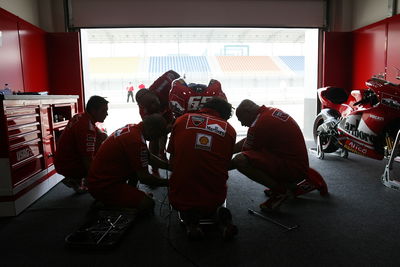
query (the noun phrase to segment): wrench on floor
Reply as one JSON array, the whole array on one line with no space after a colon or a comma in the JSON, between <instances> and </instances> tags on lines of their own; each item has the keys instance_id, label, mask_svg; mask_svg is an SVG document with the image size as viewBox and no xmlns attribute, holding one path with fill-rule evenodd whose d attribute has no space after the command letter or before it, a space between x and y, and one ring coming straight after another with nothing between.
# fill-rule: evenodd
<instances>
[{"instance_id":1,"label":"wrench on floor","mask_svg":"<svg viewBox=\"0 0 400 267\"><path fill-rule=\"evenodd\" d=\"M253 215L255 215L263 219L279 226L280 226L288 231L293 230L299 227L299 225L289 226L283 224L262 214L251 209L248 209L248 212Z\"/></svg>"}]
</instances>

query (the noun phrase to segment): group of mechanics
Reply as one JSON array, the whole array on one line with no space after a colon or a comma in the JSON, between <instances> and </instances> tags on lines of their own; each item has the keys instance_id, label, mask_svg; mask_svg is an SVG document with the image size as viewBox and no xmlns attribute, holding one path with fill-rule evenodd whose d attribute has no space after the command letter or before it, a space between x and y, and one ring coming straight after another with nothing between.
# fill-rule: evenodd
<instances>
[{"instance_id":1,"label":"group of mechanics","mask_svg":"<svg viewBox=\"0 0 400 267\"><path fill-rule=\"evenodd\" d=\"M212 79L209 85L195 84L188 84L174 71L170 70L158 78L150 87L139 90L135 97L140 110L142 121L136 124L128 124L108 136L96 127L96 122L103 122L108 113L108 101L101 96L92 96L88 101L84 112L76 115L69 121L58 142L55 160L56 171L65 177L61 182L79 192L88 192L98 201L110 206L132 208L142 211L153 211L155 203L151 194L138 189L138 182L153 187L168 187L169 204L180 213L190 239L200 239L204 234L199 224L202 218L215 218L221 231L223 239L229 240L239 233L237 227L233 224L231 212L224 205L227 195L228 170L236 169L250 179L267 187L265 191L268 198L260 207L262 211L273 211L289 198L295 195L299 183L311 177L307 151L302 131L292 117L280 109L258 105L249 99L244 99L236 109L236 115L241 124L248 127L247 136L236 143L236 131L227 120L232 116L233 107L227 100L218 81ZM163 178L159 175L158 168L172 172L169 179Z\"/></svg>"}]
</instances>

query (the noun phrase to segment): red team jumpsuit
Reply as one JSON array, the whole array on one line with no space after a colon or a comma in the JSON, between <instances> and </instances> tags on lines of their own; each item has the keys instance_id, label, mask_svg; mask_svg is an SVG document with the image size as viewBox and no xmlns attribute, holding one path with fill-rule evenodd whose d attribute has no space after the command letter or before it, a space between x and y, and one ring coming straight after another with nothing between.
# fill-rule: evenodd
<instances>
[{"instance_id":1,"label":"red team jumpsuit","mask_svg":"<svg viewBox=\"0 0 400 267\"><path fill-rule=\"evenodd\" d=\"M101 132L95 125L90 115L91 114L85 113L76 114L72 119L70 119L58 142L54 163L56 171L63 176L73 178L82 178L87 176L87 171L82 159L83 157L93 158L100 145L100 142L96 142L98 136Z\"/></svg>"},{"instance_id":2,"label":"red team jumpsuit","mask_svg":"<svg viewBox=\"0 0 400 267\"><path fill-rule=\"evenodd\" d=\"M148 90L154 92L157 96L159 98L160 104L161 113L168 123L172 123L173 119L172 113L169 107L169 94L171 89L172 83L174 80L180 77L179 74L173 71L168 71L161 76L150 86ZM139 107L139 112L142 118L148 115L145 110L141 107Z\"/></svg>"},{"instance_id":3,"label":"red team jumpsuit","mask_svg":"<svg viewBox=\"0 0 400 267\"><path fill-rule=\"evenodd\" d=\"M264 171L272 177L284 182L296 182L308 176L309 164L307 151L304 139L301 130L293 118L279 109L262 106L259 110L259 113L251 126L248 130L246 140L242 148L242 153L249 158L254 166Z\"/></svg>"},{"instance_id":4,"label":"red team jumpsuit","mask_svg":"<svg viewBox=\"0 0 400 267\"><path fill-rule=\"evenodd\" d=\"M169 201L174 208L180 211L186 211L194 208L207 212L213 212L217 208L223 204L226 198L227 190L228 169L234 148L236 137L236 133L233 127L226 121L221 119L217 113L209 109L203 109L197 113L187 113L177 118L172 131L169 144L167 151L171 153L171 160L173 171L170 179L169 194Z\"/></svg>"},{"instance_id":5,"label":"red team jumpsuit","mask_svg":"<svg viewBox=\"0 0 400 267\"><path fill-rule=\"evenodd\" d=\"M148 158L149 154L145 140L142 134L143 128L143 122L136 124L129 124L124 127L117 130L109 137L104 141L92 163L88 178L88 187L89 191L95 199L102 201L107 204L110 204L127 207L137 207L145 195L145 192L139 190L135 187L126 183L129 178L136 179L136 172L142 170L147 170L148 166Z\"/></svg>"}]
</instances>

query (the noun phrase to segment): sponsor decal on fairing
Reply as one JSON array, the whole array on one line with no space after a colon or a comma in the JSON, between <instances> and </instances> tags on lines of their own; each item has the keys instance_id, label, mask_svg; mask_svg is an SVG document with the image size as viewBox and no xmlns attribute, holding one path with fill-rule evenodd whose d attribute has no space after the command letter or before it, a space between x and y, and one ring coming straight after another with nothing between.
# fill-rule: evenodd
<instances>
[{"instance_id":1,"label":"sponsor decal on fairing","mask_svg":"<svg viewBox=\"0 0 400 267\"><path fill-rule=\"evenodd\" d=\"M384 121L384 118L373 114L370 114L369 117L376 120L380 121Z\"/></svg>"},{"instance_id":2,"label":"sponsor decal on fairing","mask_svg":"<svg viewBox=\"0 0 400 267\"><path fill-rule=\"evenodd\" d=\"M342 120L338 126L338 130L345 133L355 139L359 141L365 142L366 144L373 145L376 141L377 136L368 126L365 122L365 121L361 119L361 115L352 115Z\"/></svg>"},{"instance_id":3,"label":"sponsor decal on fairing","mask_svg":"<svg viewBox=\"0 0 400 267\"><path fill-rule=\"evenodd\" d=\"M347 140L347 141L344 146L346 149L356 154L365 155L367 154L368 150L367 148L362 145L359 144L351 140Z\"/></svg>"},{"instance_id":4,"label":"sponsor decal on fairing","mask_svg":"<svg viewBox=\"0 0 400 267\"><path fill-rule=\"evenodd\" d=\"M198 110L199 109L208 101L213 97L211 96L191 96L188 100L188 111Z\"/></svg>"}]
</instances>

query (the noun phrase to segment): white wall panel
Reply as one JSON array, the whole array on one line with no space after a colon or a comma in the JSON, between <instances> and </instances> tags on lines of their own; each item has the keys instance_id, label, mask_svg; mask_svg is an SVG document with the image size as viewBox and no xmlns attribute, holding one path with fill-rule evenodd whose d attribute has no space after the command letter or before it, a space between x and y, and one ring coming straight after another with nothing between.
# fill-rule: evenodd
<instances>
[{"instance_id":1,"label":"white wall panel","mask_svg":"<svg viewBox=\"0 0 400 267\"><path fill-rule=\"evenodd\" d=\"M384 19L388 17L388 0L353 0L353 8L352 25L352 29L354 30L371 24Z\"/></svg>"},{"instance_id":2,"label":"white wall panel","mask_svg":"<svg viewBox=\"0 0 400 267\"><path fill-rule=\"evenodd\" d=\"M34 25L39 27L39 19L38 0L0 0L0 7L17 16L21 18Z\"/></svg>"}]
</instances>

